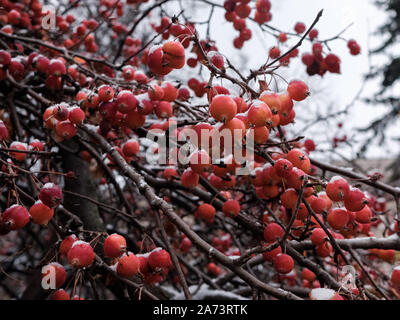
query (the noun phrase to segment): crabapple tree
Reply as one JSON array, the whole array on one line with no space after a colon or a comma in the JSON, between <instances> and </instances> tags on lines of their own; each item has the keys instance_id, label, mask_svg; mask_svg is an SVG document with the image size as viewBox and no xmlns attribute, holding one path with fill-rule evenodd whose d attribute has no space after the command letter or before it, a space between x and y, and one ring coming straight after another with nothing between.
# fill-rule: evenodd
<instances>
[{"instance_id":1,"label":"crabapple tree","mask_svg":"<svg viewBox=\"0 0 400 320\"><path fill-rule=\"evenodd\" d=\"M323 78L326 73L343 73L340 57L334 54L335 45L343 45L344 34L322 39L317 26L323 23L323 12L316 9L315 20L288 24L285 31L274 26L274 0L129 0L57 1L57 7L37 0L0 0L0 210L1 298L70 300L95 299L194 299L200 291L203 297L219 296L223 298L345 300L396 299L400 297L400 272L395 263L400 244L398 237L399 209L387 206L388 201L398 202L400 190L380 181L380 175L368 176L314 159L312 154L318 147L313 136L293 135L298 104L306 105L314 97L306 79L285 79L279 75L281 68L289 70L294 63L303 67L310 76ZM246 47L257 27L271 38L265 63L252 71L232 62L232 57ZM222 48L210 36L212 16L229 24L233 38L231 48ZM349 55L358 56L362 48L350 37L346 42ZM190 17L194 7L210 14L202 22ZM279 81L282 91L272 90L271 81ZM304 50L303 43L311 43L312 53ZM373 234L384 227L378 238Z\"/></svg>"}]
</instances>

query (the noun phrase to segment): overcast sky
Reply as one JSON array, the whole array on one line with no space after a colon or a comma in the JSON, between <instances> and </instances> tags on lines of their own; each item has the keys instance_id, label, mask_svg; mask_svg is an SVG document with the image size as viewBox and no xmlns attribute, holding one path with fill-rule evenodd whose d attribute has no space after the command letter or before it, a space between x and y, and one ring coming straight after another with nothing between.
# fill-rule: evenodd
<instances>
[{"instance_id":1,"label":"overcast sky","mask_svg":"<svg viewBox=\"0 0 400 320\"><path fill-rule=\"evenodd\" d=\"M369 71L368 46L373 49L379 44L382 39L368 35L374 31L385 21L386 13L377 9L372 0L271 0L273 18L270 24L280 29L293 32L293 28L296 22L303 21L308 27L312 22L320 9L324 9L323 15L316 27L319 31L319 39L324 40L336 35L350 24L354 23L342 36L347 39L355 38L362 48L361 56L350 56L346 41L336 40L329 43L332 52L338 55L341 59L341 75L327 73L322 80L319 76L308 77L305 71L305 67L299 59L292 62L289 68L281 68L278 73L284 76L287 81L297 77L303 79L310 85L312 96L304 103L296 104L295 110L298 115L298 123L290 128L295 133L302 129L315 112L325 115L338 110L343 110L353 100L363 83L363 75ZM232 61L243 68L243 62L247 64L245 70L257 68L266 61L269 49L276 44L276 39L263 32L253 23L248 23L254 33L251 40L246 42L242 50L234 49L232 43L237 34L230 23L223 18L224 10L216 9L212 21L211 38L216 40L219 50L227 56ZM350 110L350 114L337 118L344 122L344 128L337 134L340 138L344 133L349 137L355 134L355 128L364 127L387 109L381 106L370 106L359 100ZM306 131L307 137L315 139L322 148L328 146L324 141L330 141L336 131L336 120L326 124L314 126ZM388 138L385 145L375 145L366 155L371 158L381 158L396 154L400 150L398 143L394 143ZM200 6L186 13L197 21L206 21L209 11ZM362 96L366 97L377 91L379 87L376 80L365 86ZM354 151L347 147L342 147L339 151L347 157L355 157ZM311 42L305 42L299 52L311 52ZM371 61L373 65L380 64L386 60L374 56ZM285 89L285 84L281 81L279 90ZM289 40L289 44L297 43L295 38ZM224 0L214 0L214 2L222 4ZM390 130L392 136L396 136L395 130ZM243 56L249 57L243 60Z\"/></svg>"}]
</instances>

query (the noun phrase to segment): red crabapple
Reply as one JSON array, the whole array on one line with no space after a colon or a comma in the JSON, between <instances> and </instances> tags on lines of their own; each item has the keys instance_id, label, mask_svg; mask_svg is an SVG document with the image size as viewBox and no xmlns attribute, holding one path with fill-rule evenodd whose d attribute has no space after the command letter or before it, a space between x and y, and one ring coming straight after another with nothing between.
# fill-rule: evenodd
<instances>
[{"instance_id":1,"label":"red crabapple","mask_svg":"<svg viewBox=\"0 0 400 320\"><path fill-rule=\"evenodd\" d=\"M182 87L178 89L178 95L177 99L183 101L188 101L190 98L190 93L188 89L184 87Z\"/></svg>"},{"instance_id":2,"label":"red crabapple","mask_svg":"<svg viewBox=\"0 0 400 320\"><path fill-rule=\"evenodd\" d=\"M272 47L269 52L269 56L271 59L275 59L279 57L281 53L280 52L279 48L277 47Z\"/></svg>"},{"instance_id":3,"label":"red crabapple","mask_svg":"<svg viewBox=\"0 0 400 320\"><path fill-rule=\"evenodd\" d=\"M289 160L280 158L276 161L274 165L275 171L278 176L283 178L287 178L290 174L293 168L293 164Z\"/></svg>"},{"instance_id":4,"label":"red crabapple","mask_svg":"<svg viewBox=\"0 0 400 320\"><path fill-rule=\"evenodd\" d=\"M316 247L315 249L318 256L324 258L329 256L332 251L332 246L329 242L325 241L325 242L317 246Z\"/></svg>"},{"instance_id":5,"label":"red crabapple","mask_svg":"<svg viewBox=\"0 0 400 320\"><path fill-rule=\"evenodd\" d=\"M172 83L168 82L164 82L162 86L162 87L164 94L162 100L164 100L168 102L172 102L177 98L178 94L178 90Z\"/></svg>"},{"instance_id":6,"label":"red crabapple","mask_svg":"<svg viewBox=\"0 0 400 320\"><path fill-rule=\"evenodd\" d=\"M42 142L36 139L35 139L31 141L29 145L30 149L36 151L43 151L44 147Z\"/></svg>"},{"instance_id":7,"label":"red crabapple","mask_svg":"<svg viewBox=\"0 0 400 320\"><path fill-rule=\"evenodd\" d=\"M185 253L187 253L190 249L192 245L192 243L190 239L185 236L184 236L181 241L180 245L179 246L179 250Z\"/></svg>"},{"instance_id":8,"label":"red crabapple","mask_svg":"<svg viewBox=\"0 0 400 320\"><path fill-rule=\"evenodd\" d=\"M155 101L160 100L162 99L164 95L164 91L163 88L157 85L152 85L148 90L148 95L150 99L151 100Z\"/></svg>"},{"instance_id":9,"label":"red crabapple","mask_svg":"<svg viewBox=\"0 0 400 320\"><path fill-rule=\"evenodd\" d=\"M116 98L115 102L116 106L120 112L126 114L131 112L135 110L137 107L139 103L135 96L134 97L133 93L127 90L122 90L124 91L119 92Z\"/></svg>"},{"instance_id":10,"label":"red crabapple","mask_svg":"<svg viewBox=\"0 0 400 320\"><path fill-rule=\"evenodd\" d=\"M70 139L74 137L76 135L77 131L77 130L73 123L72 123L68 120L64 121L61 121L57 122L55 129L55 131L59 137L61 137L64 139Z\"/></svg>"},{"instance_id":11,"label":"red crabapple","mask_svg":"<svg viewBox=\"0 0 400 320\"><path fill-rule=\"evenodd\" d=\"M309 139L306 139L304 143L304 147L306 148L308 152L314 151L316 147L316 146L313 140Z\"/></svg>"},{"instance_id":12,"label":"red crabapple","mask_svg":"<svg viewBox=\"0 0 400 320\"><path fill-rule=\"evenodd\" d=\"M164 59L163 58L164 54L162 49L163 49L161 45L157 45L150 48L150 49L147 56L147 63L151 72L158 75L163 76L169 73L174 69L169 66L164 66L163 63Z\"/></svg>"},{"instance_id":13,"label":"red crabapple","mask_svg":"<svg viewBox=\"0 0 400 320\"><path fill-rule=\"evenodd\" d=\"M287 37L286 33L283 32L279 34L278 38L281 43L283 43L287 41Z\"/></svg>"},{"instance_id":14,"label":"red crabapple","mask_svg":"<svg viewBox=\"0 0 400 320\"><path fill-rule=\"evenodd\" d=\"M76 125L81 124L82 124L85 118L85 114L83 110L79 107L76 106L69 109L69 113L68 118L70 122Z\"/></svg>"},{"instance_id":15,"label":"red crabapple","mask_svg":"<svg viewBox=\"0 0 400 320\"><path fill-rule=\"evenodd\" d=\"M269 131L268 127L264 126L261 126L257 127L251 128L249 132L248 131L249 137L251 133L252 134L254 135L254 143L259 144L263 144L267 143L269 136Z\"/></svg>"},{"instance_id":16,"label":"red crabapple","mask_svg":"<svg viewBox=\"0 0 400 320\"><path fill-rule=\"evenodd\" d=\"M309 37L312 41L313 40L318 37L318 33L319 33L317 29L312 29L309 33Z\"/></svg>"},{"instance_id":17,"label":"red crabapple","mask_svg":"<svg viewBox=\"0 0 400 320\"><path fill-rule=\"evenodd\" d=\"M126 81L130 81L134 79L135 70L134 69L132 66L125 66L122 68L124 80Z\"/></svg>"},{"instance_id":18,"label":"red crabapple","mask_svg":"<svg viewBox=\"0 0 400 320\"><path fill-rule=\"evenodd\" d=\"M11 56L9 52L4 50L0 50L0 65L1 65L5 66L10 64L11 60Z\"/></svg>"},{"instance_id":19,"label":"red crabapple","mask_svg":"<svg viewBox=\"0 0 400 320\"><path fill-rule=\"evenodd\" d=\"M268 242L273 242L283 237L284 233L284 231L281 226L276 223L269 223L264 230L264 239Z\"/></svg>"},{"instance_id":20,"label":"red crabapple","mask_svg":"<svg viewBox=\"0 0 400 320\"><path fill-rule=\"evenodd\" d=\"M367 203L368 205L368 201L365 195L360 189L356 188L350 188L350 189L347 195L344 199L344 204L347 210L355 212L362 210Z\"/></svg>"},{"instance_id":21,"label":"red crabapple","mask_svg":"<svg viewBox=\"0 0 400 320\"><path fill-rule=\"evenodd\" d=\"M163 59L168 66L176 69L180 69L184 66L185 62L185 52L184 48L180 42L176 41L171 41L164 43L164 44L162 48L163 54Z\"/></svg>"},{"instance_id":22,"label":"red crabapple","mask_svg":"<svg viewBox=\"0 0 400 320\"><path fill-rule=\"evenodd\" d=\"M12 9L12 10L8 12L7 19L8 17L8 23L10 23L12 25L16 25L20 24L21 20L21 16L20 12L14 9Z\"/></svg>"},{"instance_id":23,"label":"red crabapple","mask_svg":"<svg viewBox=\"0 0 400 320\"><path fill-rule=\"evenodd\" d=\"M281 105L281 100L279 95L273 92L269 91L265 91L261 94L260 99L260 100L267 104L273 114L277 114L282 111L281 110L282 106Z\"/></svg>"},{"instance_id":24,"label":"red crabapple","mask_svg":"<svg viewBox=\"0 0 400 320\"><path fill-rule=\"evenodd\" d=\"M333 54L329 54L325 57L324 62L326 66L326 69L332 73L336 73L340 74L340 65L341 61L339 57L337 55Z\"/></svg>"},{"instance_id":25,"label":"red crabapple","mask_svg":"<svg viewBox=\"0 0 400 320\"><path fill-rule=\"evenodd\" d=\"M54 107L53 112L55 118L60 121L64 121L68 119L69 113L69 107L68 105L64 103L59 103L61 104L55 105L55 109Z\"/></svg>"},{"instance_id":26,"label":"red crabapple","mask_svg":"<svg viewBox=\"0 0 400 320\"><path fill-rule=\"evenodd\" d=\"M209 51L208 56L211 56L211 62L216 68L221 69L224 67L224 57L220 54L217 52L210 52Z\"/></svg>"},{"instance_id":27,"label":"red crabapple","mask_svg":"<svg viewBox=\"0 0 400 320\"><path fill-rule=\"evenodd\" d=\"M398 288L400 288L400 266L398 266L394 268L391 275L391 281L394 286Z\"/></svg>"},{"instance_id":28,"label":"red crabapple","mask_svg":"<svg viewBox=\"0 0 400 320\"><path fill-rule=\"evenodd\" d=\"M350 188L346 180L343 178L339 176L333 176L329 182L326 187L326 193L329 198L333 201L343 201L347 196L350 190Z\"/></svg>"},{"instance_id":29,"label":"red crabapple","mask_svg":"<svg viewBox=\"0 0 400 320\"><path fill-rule=\"evenodd\" d=\"M312 232L310 238L311 242L315 245L320 245L324 243L327 236L325 232L322 228L315 228Z\"/></svg>"},{"instance_id":30,"label":"red crabapple","mask_svg":"<svg viewBox=\"0 0 400 320\"><path fill-rule=\"evenodd\" d=\"M0 120L0 141L3 141L8 139L9 133L8 135L8 130L6 126L3 121Z\"/></svg>"},{"instance_id":31,"label":"red crabapple","mask_svg":"<svg viewBox=\"0 0 400 320\"><path fill-rule=\"evenodd\" d=\"M225 202L224 203L222 207L222 211L225 215L229 217L236 216L239 214L240 210L240 205L238 201L233 199L231 199Z\"/></svg>"},{"instance_id":32,"label":"red crabapple","mask_svg":"<svg viewBox=\"0 0 400 320\"><path fill-rule=\"evenodd\" d=\"M43 267L46 269L42 270L47 272L43 273L42 271L42 278L47 276L53 272L50 269L50 268L54 270L53 271L55 275L55 284L56 288L60 288L65 282L66 278L66 272L63 266L60 264L56 262L53 262Z\"/></svg>"},{"instance_id":33,"label":"red crabapple","mask_svg":"<svg viewBox=\"0 0 400 320\"><path fill-rule=\"evenodd\" d=\"M337 209L333 209L329 214L328 213L327 220L329 224L333 229L340 230L344 228L348 223L349 219L349 215L347 211L342 209L336 208Z\"/></svg>"},{"instance_id":34,"label":"red crabapple","mask_svg":"<svg viewBox=\"0 0 400 320\"><path fill-rule=\"evenodd\" d=\"M108 85L101 85L98 89L98 95L100 100L104 102L110 101L114 96L114 91L112 87Z\"/></svg>"},{"instance_id":35,"label":"red crabapple","mask_svg":"<svg viewBox=\"0 0 400 320\"><path fill-rule=\"evenodd\" d=\"M128 157L132 157L138 154L140 149L140 146L138 141L134 139L130 139L123 145L122 150L123 154Z\"/></svg>"},{"instance_id":36,"label":"red crabapple","mask_svg":"<svg viewBox=\"0 0 400 320\"><path fill-rule=\"evenodd\" d=\"M248 4L244 3L239 3L241 4L236 5L235 9L236 15L237 13L238 17L245 19L246 18L250 15L251 9L251 8Z\"/></svg>"},{"instance_id":37,"label":"red crabapple","mask_svg":"<svg viewBox=\"0 0 400 320\"><path fill-rule=\"evenodd\" d=\"M250 123L257 127L258 126L268 126L272 121L272 113L270 109L264 102L258 101L254 101L251 107L249 108L247 116Z\"/></svg>"},{"instance_id":38,"label":"red crabapple","mask_svg":"<svg viewBox=\"0 0 400 320\"><path fill-rule=\"evenodd\" d=\"M286 179L287 184L292 188L295 188L296 190L300 190L303 184L304 178L306 174L303 170L299 169L296 167L294 167L287 178Z\"/></svg>"},{"instance_id":39,"label":"red crabapple","mask_svg":"<svg viewBox=\"0 0 400 320\"><path fill-rule=\"evenodd\" d=\"M204 150L197 150L190 155L189 160L189 164L192 171L199 174L211 168L211 159L207 152Z\"/></svg>"},{"instance_id":40,"label":"red crabapple","mask_svg":"<svg viewBox=\"0 0 400 320\"><path fill-rule=\"evenodd\" d=\"M350 53L353 55L358 55L360 53L361 49L357 42L356 41L352 39L353 40L349 40L347 45L348 45L349 50L350 48Z\"/></svg>"},{"instance_id":41,"label":"red crabapple","mask_svg":"<svg viewBox=\"0 0 400 320\"><path fill-rule=\"evenodd\" d=\"M59 289L53 293L51 297L51 300L70 300L70 295L63 289Z\"/></svg>"},{"instance_id":42,"label":"red crabapple","mask_svg":"<svg viewBox=\"0 0 400 320\"><path fill-rule=\"evenodd\" d=\"M17 142L19 141L15 141L13 142L12 142L9 148L14 150L27 151L27 146L25 143ZM14 152L10 151L10 155L18 161L24 161L26 158L27 154L23 152Z\"/></svg>"},{"instance_id":43,"label":"red crabapple","mask_svg":"<svg viewBox=\"0 0 400 320\"><path fill-rule=\"evenodd\" d=\"M315 213L320 214L326 210L327 210L327 205L328 205L325 199L325 197L321 196L316 196L318 197L312 196L308 198L311 198L309 202L312 209Z\"/></svg>"},{"instance_id":44,"label":"red crabapple","mask_svg":"<svg viewBox=\"0 0 400 320\"><path fill-rule=\"evenodd\" d=\"M134 111L127 114L126 115L124 119L124 124L130 128L132 128L133 129L142 127L146 120L146 116L140 113L139 111L135 110Z\"/></svg>"},{"instance_id":45,"label":"red crabapple","mask_svg":"<svg viewBox=\"0 0 400 320\"><path fill-rule=\"evenodd\" d=\"M155 113L159 118L163 119L167 119L173 116L173 108L170 102L166 101L159 101L156 106L155 109Z\"/></svg>"},{"instance_id":46,"label":"red crabapple","mask_svg":"<svg viewBox=\"0 0 400 320\"><path fill-rule=\"evenodd\" d=\"M310 270L311 269L305 268L304 268L301 274L302 278L306 280L311 282L315 280L316 278L316 277L315 273Z\"/></svg>"},{"instance_id":47,"label":"red crabapple","mask_svg":"<svg viewBox=\"0 0 400 320\"><path fill-rule=\"evenodd\" d=\"M356 216L355 219L358 223L365 224L369 223L371 222L372 214L371 209L367 205L361 210L356 212Z\"/></svg>"},{"instance_id":48,"label":"red crabapple","mask_svg":"<svg viewBox=\"0 0 400 320\"><path fill-rule=\"evenodd\" d=\"M51 59L49 65L48 64L47 74L50 75L58 77L66 74L66 68L64 62L59 59Z\"/></svg>"},{"instance_id":49,"label":"red crabapple","mask_svg":"<svg viewBox=\"0 0 400 320\"><path fill-rule=\"evenodd\" d=\"M201 204L197 209L197 216L207 221L212 221L214 218L216 211L216 210L212 205L208 204Z\"/></svg>"},{"instance_id":50,"label":"red crabapple","mask_svg":"<svg viewBox=\"0 0 400 320\"><path fill-rule=\"evenodd\" d=\"M257 0L256 5L256 10L261 13L268 13L270 11L271 7L271 5L270 0Z\"/></svg>"},{"instance_id":51,"label":"red crabapple","mask_svg":"<svg viewBox=\"0 0 400 320\"><path fill-rule=\"evenodd\" d=\"M284 207L290 209L294 209L297 203L298 195L297 191L295 189L291 188L287 189L285 191L280 197L281 202Z\"/></svg>"},{"instance_id":52,"label":"red crabapple","mask_svg":"<svg viewBox=\"0 0 400 320\"><path fill-rule=\"evenodd\" d=\"M297 22L294 28L295 31L299 34L301 34L305 32L306 28L305 24L301 22Z\"/></svg>"},{"instance_id":53,"label":"red crabapple","mask_svg":"<svg viewBox=\"0 0 400 320\"><path fill-rule=\"evenodd\" d=\"M46 73L48 69L49 63L50 65L50 60L46 57L42 55L37 55L33 60L33 65L39 72Z\"/></svg>"},{"instance_id":54,"label":"red crabapple","mask_svg":"<svg viewBox=\"0 0 400 320\"><path fill-rule=\"evenodd\" d=\"M282 250L280 246L279 246L274 249L262 253L262 258L263 256L264 261L272 262L277 255L282 253Z\"/></svg>"},{"instance_id":55,"label":"red crabapple","mask_svg":"<svg viewBox=\"0 0 400 320\"><path fill-rule=\"evenodd\" d=\"M67 255L68 252L74 242L78 240L78 238L73 234L64 239L61 243L59 249L60 253L64 255Z\"/></svg>"},{"instance_id":56,"label":"red crabapple","mask_svg":"<svg viewBox=\"0 0 400 320\"><path fill-rule=\"evenodd\" d=\"M178 173L176 169L177 168L172 167L168 167L164 169L163 173L163 177L168 180L170 180L174 177L178 177Z\"/></svg>"},{"instance_id":57,"label":"red crabapple","mask_svg":"<svg viewBox=\"0 0 400 320\"><path fill-rule=\"evenodd\" d=\"M196 173L189 168L185 170L181 176L181 183L184 187L188 188L192 188L196 187L199 183L199 174Z\"/></svg>"}]
</instances>

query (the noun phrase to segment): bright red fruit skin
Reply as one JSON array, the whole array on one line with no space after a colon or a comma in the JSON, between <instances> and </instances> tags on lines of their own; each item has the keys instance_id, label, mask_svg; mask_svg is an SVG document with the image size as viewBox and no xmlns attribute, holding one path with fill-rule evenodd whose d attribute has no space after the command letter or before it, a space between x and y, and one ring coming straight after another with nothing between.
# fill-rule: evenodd
<instances>
[{"instance_id":1,"label":"bright red fruit skin","mask_svg":"<svg viewBox=\"0 0 400 320\"><path fill-rule=\"evenodd\" d=\"M42 187L40 191L39 198L45 205L51 208L53 208L59 205L63 199L63 196L62 191L60 187L53 183L47 183Z\"/></svg>"},{"instance_id":2,"label":"bright red fruit skin","mask_svg":"<svg viewBox=\"0 0 400 320\"><path fill-rule=\"evenodd\" d=\"M69 250L67 255L68 259L68 262L75 268L81 268L89 266L94 260L95 256L93 249L90 245L89 243L82 241L78 241L80 240L74 242Z\"/></svg>"},{"instance_id":3,"label":"bright red fruit skin","mask_svg":"<svg viewBox=\"0 0 400 320\"><path fill-rule=\"evenodd\" d=\"M5 210L2 216L3 223L9 225L10 230L17 230L22 228L28 223L30 218L28 212L25 207L18 205L13 205Z\"/></svg>"},{"instance_id":4,"label":"bright red fruit skin","mask_svg":"<svg viewBox=\"0 0 400 320\"><path fill-rule=\"evenodd\" d=\"M168 268L172 266L172 264L169 253L166 250L162 249L155 249L155 250L151 252L148 258L148 262L149 266L153 269L160 268Z\"/></svg>"},{"instance_id":5,"label":"bright red fruit skin","mask_svg":"<svg viewBox=\"0 0 400 320\"><path fill-rule=\"evenodd\" d=\"M127 278L131 277L139 272L140 264L139 260L136 255L130 252L129 252L125 254L118 260L117 267L117 273L122 276Z\"/></svg>"},{"instance_id":6,"label":"bright red fruit skin","mask_svg":"<svg viewBox=\"0 0 400 320\"><path fill-rule=\"evenodd\" d=\"M127 246L125 238L122 236L117 234L113 234L109 236L105 239L104 246L104 252L106 256L112 258L116 258L120 256L123 252L125 252Z\"/></svg>"}]
</instances>

